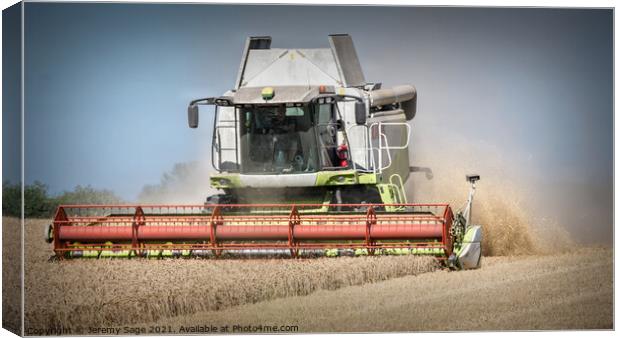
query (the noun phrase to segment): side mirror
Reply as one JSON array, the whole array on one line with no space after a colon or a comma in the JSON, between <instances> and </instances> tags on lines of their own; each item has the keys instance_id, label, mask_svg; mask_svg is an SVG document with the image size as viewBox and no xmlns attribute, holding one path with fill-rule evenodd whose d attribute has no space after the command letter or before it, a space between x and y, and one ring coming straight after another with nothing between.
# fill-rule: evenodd
<instances>
[{"instance_id":1,"label":"side mirror","mask_svg":"<svg viewBox=\"0 0 620 338\"><path fill-rule=\"evenodd\" d=\"M199 114L199 109L197 105L191 105L189 106L188 107L188 124L190 128L197 128L199 123L199 119L198 112Z\"/></svg>"},{"instance_id":2,"label":"side mirror","mask_svg":"<svg viewBox=\"0 0 620 338\"><path fill-rule=\"evenodd\" d=\"M366 123L366 106L364 102L356 101L355 104L355 116L356 124L361 125L367 124Z\"/></svg>"}]
</instances>

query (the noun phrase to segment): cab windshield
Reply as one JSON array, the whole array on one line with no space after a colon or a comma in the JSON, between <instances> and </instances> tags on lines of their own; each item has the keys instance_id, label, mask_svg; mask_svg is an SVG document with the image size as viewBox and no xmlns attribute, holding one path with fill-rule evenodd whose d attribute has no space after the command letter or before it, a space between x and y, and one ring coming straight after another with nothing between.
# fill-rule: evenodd
<instances>
[{"instance_id":1,"label":"cab windshield","mask_svg":"<svg viewBox=\"0 0 620 338\"><path fill-rule=\"evenodd\" d=\"M276 173L280 174L295 173L308 173L315 172L323 168L332 166L331 144L335 142L335 132L328 130L333 117L332 104L327 105L301 106L255 106L239 108L240 128L241 173L258 174Z\"/></svg>"}]
</instances>

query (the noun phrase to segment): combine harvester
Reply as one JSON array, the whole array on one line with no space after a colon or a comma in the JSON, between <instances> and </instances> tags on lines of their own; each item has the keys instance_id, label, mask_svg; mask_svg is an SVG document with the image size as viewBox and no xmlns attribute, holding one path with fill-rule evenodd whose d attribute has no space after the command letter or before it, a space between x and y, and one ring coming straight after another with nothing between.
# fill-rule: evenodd
<instances>
[{"instance_id":1,"label":"combine harvester","mask_svg":"<svg viewBox=\"0 0 620 338\"><path fill-rule=\"evenodd\" d=\"M409 164L410 127L408 123L416 114L417 91L411 84L382 89L381 84L366 82L350 35L329 35L330 49L271 49L271 37L252 37L247 39L235 87L221 96L194 100L188 107L188 121L191 128L198 127L198 105L212 106L213 120L212 163L217 173L210 175L210 185L223 193L209 197L204 205L65 205L59 207L46 235L58 258L96 257L189 257L252 256L268 255L299 257L355 255L415 254L436 256L453 268L479 268L481 255L481 227L469 224L477 175L467 176L472 188L464 208L455 214L447 204L409 204L404 186L411 172L417 170Z\"/></svg>"}]
</instances>

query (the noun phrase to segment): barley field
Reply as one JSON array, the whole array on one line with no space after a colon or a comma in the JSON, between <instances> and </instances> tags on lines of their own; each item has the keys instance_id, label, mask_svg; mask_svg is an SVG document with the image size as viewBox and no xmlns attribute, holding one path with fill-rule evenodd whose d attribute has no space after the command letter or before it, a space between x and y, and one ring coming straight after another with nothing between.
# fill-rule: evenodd
<instances>
[{"instance_id":1,"label":"barley field","mask_svg":"<svg viewBox=\"0 0 620 338\"><path fill-rule=\"evenodd\" d=\"M387 279L433 271L439 267L435 259L428 257L403 256L393 257L352 257L308 259L180 259L158 260L139 259L129 260L117 259L48 261L52 253L50 245L43 241L43 229L48 220L26 220L25 326L38 329L58 326L71 327L73 333L82 333L83 328L93 326L117 326L157 320L168 317L188 315L202 311L219 310L243 304L254 303L277 298L306 295L319 290L332 290L347 286L379 282ZM18 220L4 218L4 224L19 224Z\"/></svg>"},{"instance_id":2,"label":"barley field","mask_svg":"<svg viewBox=\"0 0 620 338\"><path fill-rule=\"evenodd\" d=\"M613 251L608 248L592 248L545 252L538 250L532 241L528 253L503 251L504 256L484 257L481 270L452 272L441 269L433 258L411 256L348 257L308 259L180 259L158 260L139 259L50 261L51 246L43 241L43 228L50 220L32 220L25 222L25 330L40 333L55 327L70 328L72 334L93 334L92 328L117 328L122 335L124 329L164 326L178 334L181 327L191 328L195 325L234 325L252 328L265 324L297 326L298 332L330 332L539 329L609 329L613 327ZM15 291L19 289L19 267L8 253L20 245L3 246L3 304L3 326L18 329L20 324L15 321L19 310ZM3 218L3 238L11 243L19 243L19 219ZM489 249L511 230L497 228L489 238L496 242L486 244ZM108 334L116 331L105 331L98 334Z\"/></svg>"},{"instance_id":3,"label":"barley field","mask_svg":"<svg viewBox=\"0 0 620 338\"><path fill-rule=\"evenodd\" d=\"M610 248L589 248L560 254L532 256L485 257L482 269L454 272L439 270L417 276L407 276L377 283L347 287L336 290L321 290L307 296L283 298L255 304L248 304L219 311L200 312L189 316L169 318L156 323L143 323L137 327L153 325L168 326L177 330L199 324L214 324L238 329L236 333L262 332L257 328L283 325L297 327L299 332L388 332L425 331L582 330L586 329L609 330L613 329L613 254Z\"/></svg>"}]
</instances>

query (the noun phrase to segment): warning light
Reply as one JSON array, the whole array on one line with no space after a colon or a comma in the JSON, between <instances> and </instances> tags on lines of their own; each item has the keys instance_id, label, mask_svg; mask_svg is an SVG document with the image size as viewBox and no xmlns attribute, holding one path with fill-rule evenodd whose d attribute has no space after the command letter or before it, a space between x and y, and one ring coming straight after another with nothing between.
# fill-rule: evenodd
<instances>
[{"instance_id":1,"label":"warning light","mask_svg":"<svg viewBox=\"0 0 620 338\"><path fill-rule=\"evenodd\" d=\"M262 89L261 94L263 99L265 100L269 100L273 98L274 94L274 89L271 87L266 87Z\"/></svg>"}]
</instances>

